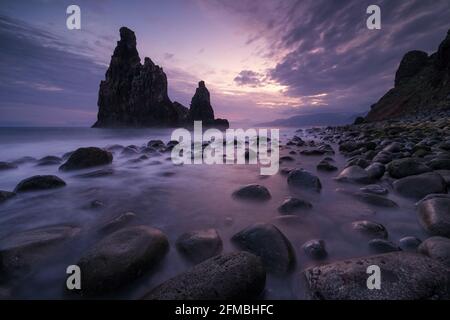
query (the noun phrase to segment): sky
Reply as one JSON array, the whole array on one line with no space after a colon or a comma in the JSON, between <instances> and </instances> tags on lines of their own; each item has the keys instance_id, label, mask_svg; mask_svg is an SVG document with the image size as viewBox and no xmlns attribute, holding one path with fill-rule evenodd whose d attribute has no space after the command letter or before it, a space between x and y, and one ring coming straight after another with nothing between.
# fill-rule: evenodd
<instances>
[{"instance_id":1,"label":"sky","mask_svg":"<svg viewBox=\"0 0 450 320\"><path fill-rule=\"evenodd\" d=\"M204 80L211 93L211 100L217 117L226 118L235 123L257 123L304 114L325 113L342 113L355 114L366 112L394 83L395 72L403 55L410 50L422 50L433 54L450 28L450 1L446 0L225 0L130 0L126 1L98 0L0 0L0 126L91 126L96 120L99 82L103 79L119 35L119 28L124 25L135 31L141 59L148 56L167 73L170 99L188 106L199 81ZM81 30L68 30L66 26L66 7L76 3L81 9ZM373 3L381 7L381 30L370 30L366 28L367 7Z\"/></svg>"}]
</instances>

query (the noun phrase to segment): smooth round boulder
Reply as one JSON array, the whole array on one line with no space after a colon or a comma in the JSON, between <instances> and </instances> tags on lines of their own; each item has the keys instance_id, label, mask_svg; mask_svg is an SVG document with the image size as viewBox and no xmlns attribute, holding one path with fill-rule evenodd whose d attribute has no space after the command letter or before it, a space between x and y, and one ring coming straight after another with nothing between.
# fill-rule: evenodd
<instances>
[{"instance_id":1,"label":"smooth round boulder","mask_svg":"<svg viewBox=\"0 0 450 320\"><path fill-rule=\"evenodd\" d=\"M291 187L308 190L311 191L320 192L322 187L320 179L316 176L309 172L303 169L296 169L289 172L287 179L287 184Z\"/></svg>"},{"instance_id":2,"label":"smooth round boulder","mask_svg":"<svg viewBox=\"0 0 450 320\"><path fill-rule=\"evenodd\" d=\"M302 273L306 282L307 298L317 300L409 300L450 299L450 272L444 265L424 255L399 251L384 254L346 260L309 268ZM379 266L381 270L381 285L379 290L369 290L367 286L368 275L367 273L368 267L374 265Z\"/></svg>"},{"instance_id":3,"label":"smooth round boulder","mask_svg":"<svg viewBox=\"0 0 450 320\"><path fill-rule=\"evenodd\" d=\"M316 167L317 169L317 170L321 171L330 172L337 171L338 169L336 166L332 165L329 161L323 160L319 162Z\"/></svg>"},{"instance_id":4,"label":"smooth round boulder","mask_svg":"<svg viewBox=\"0 0 450 320\"><path fill-rule=\"evenodd\" d=\"M110 292L123 286L136 279L160 262L169 249L168 239L160 230L146 226L136 226L122 229L111 234L101 240L83 255L77 264L81 270L81 280L82 286L81 293L87 295L96 295Z\"/></svg>"},{"instance_id":5,"label":"smooth round boulder","mask_svg":"<svg viewBox=\"0 0 450 320\"><path fill-rule=\"evenodd\" d=\"M260 257L267 271L272 273L281 274L287 273L291 271L295 264L295 254L292 246L290 242L280 230L272 224L262 223L258 223L244 229L233 236L231 240L236 246L242 250L248 251Z\"/></svg>"},{"instance_id":6,"label":"smooth round boulder","mask_svg":"<svg viewBox=\"0 0 450 320\"><path fill-rule=\"evenodd\" d=\"M38 175L22 180L16 187L14 192L18 193L36 191L52 189L60 188L66 186L66 184L63 180L56 176L52 175Z\"/></svg>"},{"instance_id":7,"label":"smooth round boulder","mask_svg":"<svg viewBox=\"0 0 450 320\"><path fill-rule=\"evenodd\" d=\"M432 235L439 236L450 237L450 198L446 197L433 197L426 200L423 200L417 205L419 222L426 231Z\"/></svg>"},{"instance_id":8,"label":"smooth round boulder","mask_svg":"<svg viewBox=\"0 0 450 320\"><path fill-rule=\"evenodd\" d=\"M16 275L22 273L26 273L30 271L39 263L49 258L50 254L60 245L66 240L73 237L79 233L80 229L72 226L57 225L55 226L42 227L24 231L11 235L1 240L0 247L0 270L4 273L10 275Z\"/></svg>"},{"instance_id":9,"label":"smooth round boulder","mask_svg":"<svg viewBox=\"0 0 450 320\"><path fill-rule=\"evenodd\" d=\"M379 238L380 239L387 239L388 235L386 228L382 225L378 223L371 221L365 220L361 220L363 221L356 221L351 224L351 228L355 231L360 235L366 238L373 239Z\"/></svg>"},{"instance_id":10,"label":"smooth round boulder","mask_svg":"<svg viewBox=\"0 0 450 320\"><path fill-rule=\"evenodd\" d=\"M2 203L16 196L16 193L14 192L12 192L0 190L0 203Z\"/></svg>"},{"instance_id":11,"label":"smooth round boulder","mask_svg":"<svg viewBox=\"0 0 450 320\"><path fill-rule=\"evenodd\" d=\"M438 193L446 193L447 189L445 181L440 175L432 172L421 174L419 175L409 176L395 181L393 185L396 192L405 197L410 198L416 199L420 199L424 197L429 194Z\"/></svg>"},{"instance_id":12,"label":"smooth round boulder","mask_svg":"<svg viewBox=\"0 0 450 320\"><path fill-rule=\"evenodd\" d=\"M411 236L407 236L405 237L404 237L399 240L399 244L400 248L404 251L409 251L416 252L422 241L416 237Z\"/></svg>"},{"instance_id":13,"label":"smooth round boulder","mask_svg":"<svg viewBox=\"0 0 450 320\"><path fill-rule=\"evenodd\" d=\"M176 241L176 247L183 256L190 261L195 263L199 263L207 259L220 254L222 250L223 246L221 238L217 230L215 229L205 229L207 230L202 230L185 233L180 236Z\"/></svg>"},{"instance_id":14,"label":"smooth round boulder","mask_svg":"<svg viewBox=\"0 0 450 320\"><path fill-rule=\"evenodd\" d=\"M269 190L265 187L261 185L255 184L251 184L244 186L233 192L232 196L235 198L247 200L260 201L265 201L270 199L271 197Z\"/></svg>"},{"instance_id":15,"label":"smooth round boulder","mask_svg":"<svg viewBox=\"0 0 450 320\"><path fill-rule=\"evenodd\" d=\"M428 163L428 166L434 170L450 170L450 159L434 159Z\"/></svg>"},{"instance_id":16,"label":"smooth round boulder","mask_svg":"<svg viewBox=\"0 0 450 320\"><path fill-rule=\"evenodd\" d=\"M240 252L236 253L224 254L209 259L195 266L190 270L175 277L163 283L152 290L142 298L149 300L228 300L251 299L259 298L265 287L266 273L260 258L248 252Z\"/></svg>"},{"instance_id":17,"label":"smooth round boulder","mask_svg":"<svg viewBox=\"0 0 450 320\"><path fill-rule=\"evenodd\" d=\"M367 171L359 166L350 166L346 168L334 179L339 182L353 183L364 184L371 183L373 180L369 175Z\"/></svg>"},{"instance_id":18,"label":"smooth round boulder","mask_svg":"<svg viewBox=\"0 0 450 320\"><path fill-rule=\"evenodd\" d=\"M377 162L375 162L371 164L365 169L368 175L371 180L377 180L381 178L384 175L385 171L385 165L381 163Z\"/></svg>"},{"instance_id":19,"label":"smooth round boulder","mask_svg":"<svg viewBox=\"0 0 450 320\"><path fill-rule=\"evenodd\" d=\"M61 163L62 161L62 159L58 157L54 156L47 156L38 160L37 164L35 165L40 166L46 166L57 165Z\"/></svg>"},{"instance_id":20,"label":"smooth round boulder","mask_svg":"<svg viewBox=\"0 0 450 320\"><path fill-rule=\"evenodd\" d=\"M353 197L362 202L375 206L389 208L394 208L398 207L397 203L383 196L377 195L377 194L362 192L355 192L357 193L353 193Z\"/></svg>"},{"instance_id":21,"label":"smooth round boulder","mask_svg":"<svg viewBox=\"0 0 450 320\"><path fill-rule=\"evenodd\" d=\"M360 188L360 191L365 193L369 193L379 195L384 195L388 194L388 190L384 187L380 185L372 184L374 185L368 185L364 187Z\"/></svg>"},{"instance_id":22,"label":"smooth round boulder","mask_svg":"<svg viewBox=\"0 0 450 320\"><path fill-rule=\"evenodd\" d=\"M111 164L113 160L113 154L105 150L95 147L88 147L86 148L80 148L73 152L65 163L59 167L59 170L64 171L78 170L93 167Z\"/></svg>"},{"instance_id":23,"label":"smooth round boulder","mask_svg":"<svg viewBox=\"0 0 450 320\"><path fill-rule=\"evenodd\" d=\"M126 225L134 219L135 219L136 215L135 213L131 212L126 212L118 215L113 218L105 223L99 228L99 232L104 233L110 233L118 230ZM94 208L103 206L105 205L97 200L96 200L91 203L91 204Z\"/></svg>"},{"instance_id":24,"label":"smooth round boulder","mask_svg":"<svg viewBox=\"0 0 450 320\"><path fill-rule=\"evenodd\" d=\"M296 198L291 197L286 199L283 203L278 209L279 212L284 215L289 215L303 211L308 210L312 208L312 204L310 202Z\"/></svg>"},{"instance_id":25,"label":"smooth round boulder","mask_svg":"<svg viewBox=\"0 0 450 320\"><path fill-rule=\"evenodd\" d=\"M409 176L416 175L432 171L428 166L414 159L410 158L400 159L394 160L387 165L387 170L390 176L396 179L400 179Z\"/></svg>"},{"instance_id":26,"label":"smooth round boulder","mask_svg":"<svg viewBox=\"0 0 450 320\"><path fill-rule=\"evenodd\" d=\"M437 237L432 237L427 239L419 246L418 251L423 254L427 255L427 256L440 262L450 268L450 239L448 238L436 236Z\"/></svg>"},{"instance_id":27,"label":"smooth round boulder","mask_svg":"<svg viewBox=\"0 0 450 320\"><path fill-rule=\"evenodd\" d=\"M326 258L327 254L324 241L320 239L315 239L309 241L304 244L303 244L302 248L306 255L310 258L314 260L321 260L325 258Z\"/></svg>"},{"instance_id":28,"label":"smooth round boulder","mask_svg":"<svg viewBox=\"0 0 450 320\"><path fill-rule=\"evenodd\" d=\"M368 242L369 249L374 253L386 253L390 252L399 251L402 250L392 242L385 239L373 239Z\"/></svg>"},{"instance_id":29,"label":"smooth round boulder","mask_svg":"<svg viewBox=\"0 0 450 320\"><path fill-rule=\"evenodd\" d=\"M16 164L8 162L0 162L0 171L7 170L16 169L19 167Z\"/></svg>"}]
</instances>

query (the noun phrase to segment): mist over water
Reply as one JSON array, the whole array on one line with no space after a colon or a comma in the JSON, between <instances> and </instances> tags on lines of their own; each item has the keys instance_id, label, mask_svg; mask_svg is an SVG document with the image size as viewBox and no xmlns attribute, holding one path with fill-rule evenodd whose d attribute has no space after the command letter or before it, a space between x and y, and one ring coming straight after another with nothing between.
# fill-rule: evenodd
<instances>
[{"instance_id":1,"label":"mist over water","mask_svg":"<svg viewBox=\"0 0 450 320\"><path fill-rule=\"evenodd\" d=\"M374 207L357 201L347 195L336 192L336 187L356 191L360 186L343 184L333 181L338 172L328 173L317 171L316 165L325 156L310 156L294 155L295 162L280 163L280 168L303 168L317 175L323 184L321 194L289 189L284 175L262 176L258 165L189 165L175 166L170 159L170 152L149 155L149 160L131 161L143 155L125 156L116 151L112 165L113 175L95 178L81 178L77 175L98 170L94 169L66 172L58 172L58 165L38 166L32 162L19 165L18 169L0 171L0 190L12 191L21 180L36 175L56 174L67 183L67 187L48 191L24 193L0 205L0 239L20 231L57 224L76 225L82 229L80 235L68 241L42 264L37 266L29 276L16 283L15 296L19 298L66 298L63 292L66 276L65 270L68 265L77 263L80 256L103 236L96 231L99 226L121 213L132 211L137 216L129 225L147 225L160 229L168 236L171 247L168 254L155 271L143 276L111 298L138 298L160 283L190 268L192 264L183 259L175 249L175 240L184 232L215 227L222 238L225 252L237 251L229 240L234 234L253 223L262 222L274 223L292 243L296 252L297 264L291 275L284 277L268 275L265 298L274 299L300 298L304 295L300 270L314 264L303 252L301 246L307 241L314 239L325 239L328 255L324 262L370 254L367 243L352 237L347 228L348 224L357 220L371 220L383 224L389 231L389 239L394 242L405 236L425 237L415 218L414 202L390 194L389 198L397 202L400 208L393 209ZM167 143L170 139L171 129L132 129L116 130L81 128L0 128L0 161L13 161L27 155L38 159L49 155L61 157L66 153L81 147L95 146L101 148L115 144L145 146L149 140L159 139ZM266 186L272 195L271 200L263 203L249 203L236 200L231 197L232 192L241 186L256 183ZM300 219L293 222L281 219L277 209L286 197L297 197L313 203L313 209L299 215ZM295 134L293 129L280 129L281 146ZM336 151L335 164L342 171L346 160ZM96 199L103 202L106 206L93 209L89 204ZM280 156L288 155L290 149L283 147L280 151ZM314 136L301 136L306 140Z\"/></svg>"}]
</instances>

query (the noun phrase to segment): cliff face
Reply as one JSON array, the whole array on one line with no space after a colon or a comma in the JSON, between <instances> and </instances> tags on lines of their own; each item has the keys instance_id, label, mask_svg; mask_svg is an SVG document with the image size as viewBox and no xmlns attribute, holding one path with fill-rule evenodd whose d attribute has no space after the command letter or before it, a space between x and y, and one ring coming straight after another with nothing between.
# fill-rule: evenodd
<instances>
[{"instance_id":1,"label":"cliff face","mask_svg":"<svg viewBox=\"0 0 450 320\"><path fill-rule=\"evenodd\" d=\"M203 81L201 81L196 93L192 99L191 110L177 102L173 102L169 99L167 78L162 68L154 64L150 58L145 58L142 65L136 46L136 38L134 32L124 26L120 30L120 40L117 44L104 80L100 84L98 103L98 111L97 122L92 126L98 128L131 127L143 127L166 126L170 127L190 125L193 120L202 120L209 123L215 123L214 112L210 103L209 93Z\"/></svg>"},{"instance_id":2,"label":"cliff face","mask_svg":"<svg viewBox=\"0 0 450 320\"><path fill-rule=\"evenodd\" d=\"M439 47L438 51L430 56L426 52L414 51L409 52L404 56L396 73L395 83L395 87L387 92L377 103L373 105L366 118L367 121L376 121L397 118L406 115L416 114L441 109L450 108L450 30L446 38Z\"/></svg>"}]
</instances>

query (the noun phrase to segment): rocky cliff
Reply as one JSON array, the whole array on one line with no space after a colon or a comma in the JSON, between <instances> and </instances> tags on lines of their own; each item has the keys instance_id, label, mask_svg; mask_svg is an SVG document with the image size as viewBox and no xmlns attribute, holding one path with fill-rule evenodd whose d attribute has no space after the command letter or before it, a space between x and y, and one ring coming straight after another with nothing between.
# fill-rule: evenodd
<instances>
[{"instance_id":1,"label":"rocky cliff","mask_svg":"<svg viewBox=\"0 0 450 320\"><path fill-rule=\"evenodd\" d=\"M395 82L395 87L387 92L378 102L371 107L371 110L366 117L366 121L376 121L402 117L402 116L420 114L450 108L450 30L446 38L441 44L437 52L429 56L427 53L420 51L412 51L407 53L403 58L396 73Z\"/></svg>"},{"instance_id":2,"label":"rocky cliff","mask_svg":"<svg viewBox=\"0 0 450 320\"><path fill-rule=\"evenodd\" d=\"M133 127L145 127L164 126L168 127L183 126L189 126L193 120L204 120L205 124L223 126L221 121L214 120L214 112L210 103L209 92L202 80L193 98L190 110L177 102L172 102L168 96L168 86L167 77L162 68L154 64L150 58L146 57L142 65L136 46L136 38L134 32L124 26L120 30L120 39L117 44L104 80L100 84L98 103L98 111L97 122L92 126L98 128ZM228 121L225 126L228 127Z\"/></svg>"}]
</instances>

